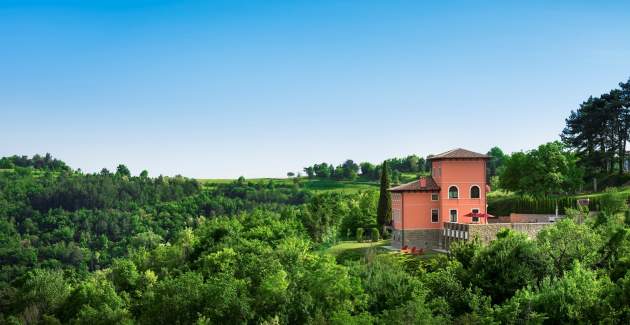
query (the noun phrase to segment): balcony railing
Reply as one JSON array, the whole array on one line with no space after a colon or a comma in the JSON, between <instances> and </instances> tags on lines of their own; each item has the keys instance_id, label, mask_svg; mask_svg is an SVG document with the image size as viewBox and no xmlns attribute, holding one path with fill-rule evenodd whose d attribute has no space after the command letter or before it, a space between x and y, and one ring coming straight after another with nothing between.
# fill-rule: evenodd
<instances>
[{"instance_id":1,"label":"balcony railing","mask_svg":"<svg viewBox=\"0 0 630 325\"><path fill-rule=\"evenodd\" d=\"M446 238L458 239L463 240L468 240L469 236L469 225L467 224L453 223L449 222L445 222L443 229L443 236Z\"/></svg>"}]
</instances>

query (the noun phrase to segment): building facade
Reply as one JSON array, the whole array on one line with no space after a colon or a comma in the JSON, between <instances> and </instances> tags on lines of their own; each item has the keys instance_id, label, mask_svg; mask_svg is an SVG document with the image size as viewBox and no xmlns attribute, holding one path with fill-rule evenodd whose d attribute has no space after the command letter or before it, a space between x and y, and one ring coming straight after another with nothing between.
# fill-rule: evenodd
<instances>
[{"instance_id":1,"label":"building facade","mask_svg":"<svg viewBox=\"0 0 630 325\"><path fill-rule=\"evenodd\" d=\"M488 156L463 149L455 149L428 158L431 162L431 176L422 177L416 181L391 188L392 202L392 243L393 247L413 246L420 248L442 248L442 235L445 229L445 223L466 224L487 224L486 201L486 194L489 189L486 183L486 164Z\"/></svg>"}]
</instances>

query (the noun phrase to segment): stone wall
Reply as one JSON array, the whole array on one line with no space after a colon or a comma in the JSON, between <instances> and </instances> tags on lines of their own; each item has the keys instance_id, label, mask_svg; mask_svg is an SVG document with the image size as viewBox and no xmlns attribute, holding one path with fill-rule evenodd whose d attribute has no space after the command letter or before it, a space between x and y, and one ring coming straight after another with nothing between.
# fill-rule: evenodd
<instances>
[{"instance_id":1,"label":"stone wall","mask_svg":"<svg viewBox=\"0 0 630 325\"><path fill-rule=\"evenodd\" d=\"M538 232L552 223L497 223L493 224L487 224L483 225L469 224L469 240L478 237L482 243L486 244L495 239L496 239L496 235L502 228L508 228L525 233L530 238L535 238Z\"/></svg>"},{"instance_id":2,"label":"stone wall","mask_svg":"<svg viewBox=\"0 0 630 325\"><path fill-rule=\"evenodd\" d=\"M530 238L535 238L540 231L545 227L554 223L545 222L547 223L503 223L481 224L472 224L444 223L444 229L428 229L404 230L405 244L402 243L402 230L392 230L392 246L396 248L400 248L404 246L428 249L444 249L448 250L454 242L471 240L477 237L483 244L487 244L496 239L497 233L502 229L506 228L525 233Z\"/></svg>"},{"instance_id":3,"label":"stone wall","mask_svg":"<svg viewBox=\"0 0 630 325\"><path fill-rule=\"evenodd\" d=\"M548 223L556 218L555 214L529 214L511 213L510 216L502 216L494 218L489 218L488 222L491 223ZM557 217L563 217L561 214Z\"/></svg>"},{"instance_id":4,"label":"stone wall","mask_svg":"<svg viewBox=\"0 0 630 325\"><path fill-rule=\"evenodd\" d=\"M405 244L402 243L403 230L392 230L392 246L396 248L400 248L406 245L409 247L423 248L425 249L440 248L440 242L442 230L438 229L419 229L415 230L404 230L404 236Z\"/></svg>"}]
</instances>

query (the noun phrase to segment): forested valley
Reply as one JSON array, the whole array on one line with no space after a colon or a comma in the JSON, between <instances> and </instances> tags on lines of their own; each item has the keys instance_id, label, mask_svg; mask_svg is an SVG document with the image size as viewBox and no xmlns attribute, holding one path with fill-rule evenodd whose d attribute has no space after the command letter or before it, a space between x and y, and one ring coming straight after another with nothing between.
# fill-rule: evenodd
<instances>
[{"instance_id":1,"label":"forested valley","mask_svg":"<svg viewBox=\"0 0 630 325\"><path fill-rule=\"evenodd\" d=\"M359 230L376 228L377 190L346 192L304 190L299 181L287 182L235 180L227 183L209 185L184 177L150 177L146 171L134 177L123 164L115 172L84 173L48 156L29 157L8 157L1 160L5 167L0 174L0 323L13 324L397 324L587 323L592 322L626 323L630 321L630 219L623 213L627 209L624 199L612 194L604 198L605 212L582 223L576 222L580 211L569 211L569 217L544 231L535 241L520 233L505 231L491 244L485 247L474 241L452 248L451 254L401 255L375 247L348 254L331 255L326 249L340 240L354 240Z\"/></svg>"}]
</instances>

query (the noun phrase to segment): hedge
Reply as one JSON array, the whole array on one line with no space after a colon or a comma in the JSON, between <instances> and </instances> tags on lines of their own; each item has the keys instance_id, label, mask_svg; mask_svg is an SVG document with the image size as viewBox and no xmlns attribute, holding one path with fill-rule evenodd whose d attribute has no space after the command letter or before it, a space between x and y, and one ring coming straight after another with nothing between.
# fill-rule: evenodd
<instances>
[{"instance_id":1,"label":"hedge","mask_svg":"<svg viewBox=\"0 0 630 325\"><path fill-rule=\"evenodd\" d=\"M564 214L566 208L577 208L577 201L579 197L544 198L521 197L500 197L502 198L488 199L488 207L487 212L495 216L507 216L511 213L551 214L555 213L557 204L559 214ZM600 197L591 197L589 203L589 211L597 211L599 207Z\"/></svg>"}]
</instances>

